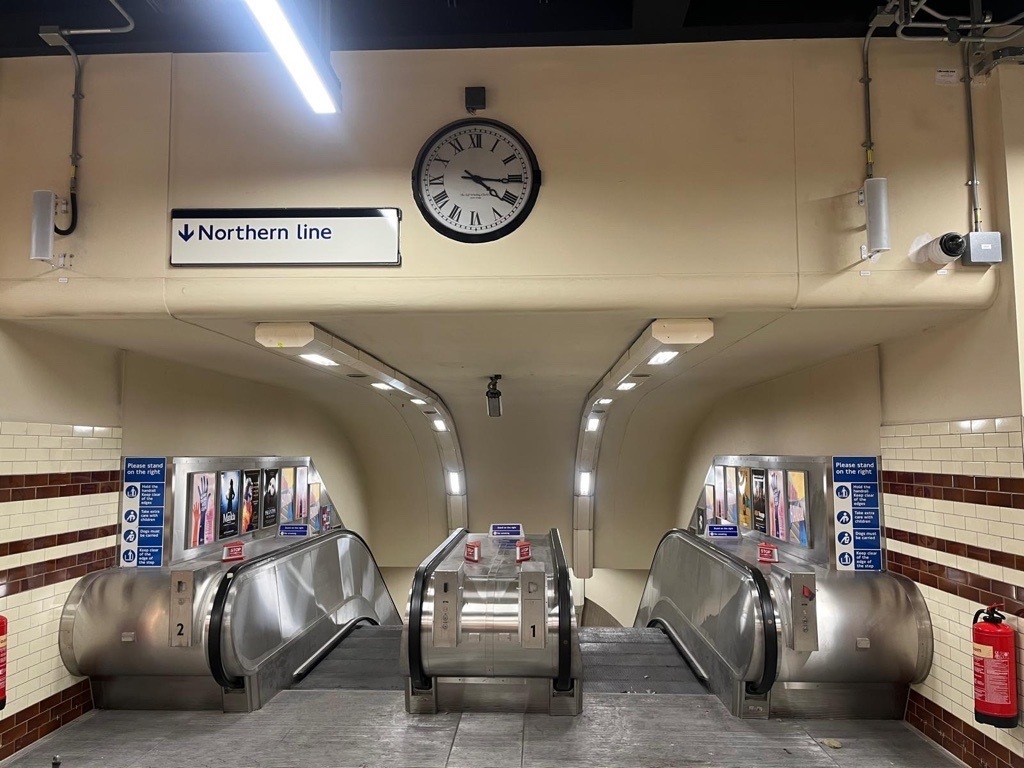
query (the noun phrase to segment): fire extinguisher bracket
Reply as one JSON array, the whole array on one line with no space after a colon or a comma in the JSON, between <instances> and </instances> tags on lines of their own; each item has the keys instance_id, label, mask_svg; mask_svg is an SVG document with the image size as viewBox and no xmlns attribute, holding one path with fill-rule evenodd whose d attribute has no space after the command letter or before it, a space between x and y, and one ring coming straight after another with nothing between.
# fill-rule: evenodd
<instances>
[{"instance_id":1,"label":"fire extinguisher bracket","mask_svg":"<svg viewBox=\"0 0 1024 768\"><path fill-rule=\"evenodd\" d=\"M972 624L972 630L975 718L977 722L1001 728L1016 728L1019 721L1017 687L1016 632L1005 621L1005 616L997 610L1003 605L997 604L976 611Z\"/></svg>"}]
</instances>

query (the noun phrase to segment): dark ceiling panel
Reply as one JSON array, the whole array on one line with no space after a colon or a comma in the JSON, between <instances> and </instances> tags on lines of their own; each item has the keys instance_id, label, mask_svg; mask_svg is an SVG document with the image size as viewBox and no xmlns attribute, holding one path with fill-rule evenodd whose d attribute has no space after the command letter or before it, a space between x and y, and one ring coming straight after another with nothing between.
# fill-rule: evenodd
<instances>
[{"instance_id":1,"label":"dark ceiling panel","mask_svg":"<svg viewBox=\"0 0 1024 768\"><path fill-rule=\"evenodd\" d=\"M335 49L440 48L558 45L640 44L740 39L850 37L862 36L878 0L826 0L814 3L780 3L758 0L489 0L332 0L331 44ZM246 51L266 48L241 0L121 0L138 24L136 30L127 35L98 35L75 38L74 43L81 53ZM39 26L99 27L119 24L119 16L106 0L0 0L0 56L30 56L56 53L38 38ZM1000 18L1019 11L1021 0L985 0L984 7ZM945 13L966 13L969 0L934 0L930 5ZM294 0L315 27L318 0Z\"/></svg>"}]
</instances>

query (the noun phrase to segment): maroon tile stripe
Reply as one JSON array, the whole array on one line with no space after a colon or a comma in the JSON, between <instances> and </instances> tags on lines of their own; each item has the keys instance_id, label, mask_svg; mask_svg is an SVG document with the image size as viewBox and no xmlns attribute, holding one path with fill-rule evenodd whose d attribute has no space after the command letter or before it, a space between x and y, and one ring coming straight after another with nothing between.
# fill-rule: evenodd
<instances>
[{"instance_id":1,"label":"maroon tile stripe","mask_svg":"<svg viewBox=\"0 0 1024 768\"><path fill-rule=\"evenodd\" d=\"M1012 752L974 727L939 706L916 691L911 690L906 715L907 722L972 768L1024 768L1024 758Z\"/></svg>"},{"instance_id":2,"label":"maroon tile stripe","mask_svg":"<svg viewBox=\"0 0 1024 768\"><path fill-rule=\"evenodd\" d=\"M107 471L78 472L70 473L49 473L25 475L0 475L0 503L7 502L117 492L121 490L121 470Z\"/></svg>"},{"instance_id":3,"label":"maroon tile stripe","mask_svg":"<svg viewBox=\"0 0 1024 768\"><path fill-rule=\"evenodd\" d=\"M1024 556L975 546L962 543L887 527L884 532L886 537L898 541L959 556L966 557L993 564L1017 570L1024 571Z\"/></svg>"},{"instance_id":4,"label":"maroon tile stripe","mask_svg":"<svg viewBox=\"0 0 1024 768\"><path fill-rule=\"evenodd\" d=\"M1000 478L966 475L882 471L882 491L886 493L922 498L937 499L1012 508L1024 510L1024 478Z\"/></svg>"},{"instance_id":5,"label":"maroon tile stripe","mask_svg":"<svg viewBox=\"0 0 1024 768\"><path fill-rule=\"evenodd\" d=\"M43 700L11 716L0 721L0 761L10 756L15 752L21 750L92 709L93 704L89 680L82 680L74 685Z\"/></svg>"},{"instance_id":6,"label":"maroon tile stripe","mask_svg":"<svg viewBox=\"0 0 1024 768\"><path fill-rule=\"evenodd\" d=\"M89 573L114 566L116 562L116 547L107 547L101 549L10 569L2 573L7 575L6 582L0 577L0 597L8 596L58 583L85 575Z\"/></svg>"},{"instance_id":7,"label":"maroon tile stripe","mask_svg":"<svg viewBox=\"0 0 1024 768\"><path fill-rule=\"evenodd\" d=\"M85 541L117 534L117 524L111 525L79 530L33 538L0 543L0 557L12 554L16 554Z\"/></svg>"},{"instance_id":8,"label":"maroon tile stripe","mask_svg":"<svg viewBox=\"0 0 1024 768\"><path fill-rule=\"evenodd\" d=\"M1024 588L915 557L891 551L886 552L888 570L893 573L903 575L921 584L926 585L983 605L1002 603L1005 607L1004 612L1024 618Z\"/></svg>"}]
</instances>

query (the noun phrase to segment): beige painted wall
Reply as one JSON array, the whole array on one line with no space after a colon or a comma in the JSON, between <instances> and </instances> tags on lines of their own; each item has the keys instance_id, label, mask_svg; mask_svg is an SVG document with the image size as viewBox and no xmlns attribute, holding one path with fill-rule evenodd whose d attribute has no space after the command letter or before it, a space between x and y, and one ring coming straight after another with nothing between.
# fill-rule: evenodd
<instances>
[{"instance_id":1,"label":"beige painted wall","mask_svg":"<svg viewBox=\"0 0 1024 768\"><path fill-rule=\"evenodd\" d=\"M33 422L103 426L120 426L119 385L121 359L116 349L73 341L61 336L29 329L10 323L0 322L0 421Z\"/></svg>"},{"instance_id":2,"label":"beige painted wall","mask_svg":"<svg viewBox=\"0 0 1024 768\"><path fill-rule=\"evenodd\" d=\"M131 352L126 358L125 379L123 450L126 455L234 455L309 455L314 461L345 525L367 536L370 530L369 512L361 465L343 431L323 408L307 403L288 390L256 384L244 380Z\"/></svg>"},{"instance_id":3,"label":"beige painted wall","mask_svg":"<svg viewBox=\"0 0 1024 768\"><path fill-rule=\"evenodd\" d=\"M704 485L707 470L716 454L876 455L880 453L879 427L881 414L877 349L872 348L824 364L732 393L718 401L694 432L681 473L683 478L676 525L687 525Z\"/></svg>"}]
</instances>

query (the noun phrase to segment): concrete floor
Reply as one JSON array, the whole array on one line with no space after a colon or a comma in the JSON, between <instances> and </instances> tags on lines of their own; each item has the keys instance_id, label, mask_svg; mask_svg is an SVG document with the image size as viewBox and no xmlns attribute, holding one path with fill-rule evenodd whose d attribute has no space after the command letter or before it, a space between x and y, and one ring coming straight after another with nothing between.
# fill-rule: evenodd
<instances>
[{"instance_id":1,"label":"concrete floor","mask_svg":"<svg viewBox=\"0 0 1024 768\"><path fill-rule=\"evenodd\" d=\"M403 694L392 691L290 691L282 692L263 710L246 715L199 712L102 711L91 713L1 764L2 768L49 768L52 754L60 754L63 768L502 768L657 768L702 766L720 768L937 768L963 765L898 721L754 721L732 718L715 697L703 695L584 694L584 713L575 719L516 714L445 714L410 717L404 710ZM824 738L839 740L842 748L834 749L818 743Z\"/></svg>"}]
</instances>

